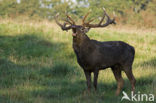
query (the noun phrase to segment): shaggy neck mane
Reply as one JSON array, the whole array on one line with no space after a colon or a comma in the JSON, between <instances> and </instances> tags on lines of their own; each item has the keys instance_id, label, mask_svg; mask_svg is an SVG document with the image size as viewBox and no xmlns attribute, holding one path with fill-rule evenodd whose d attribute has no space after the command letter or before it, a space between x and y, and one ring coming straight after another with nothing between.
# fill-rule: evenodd
<instances>
[{"instance_id":1,"label":"shaggy neck mane","mask_svg":"<svg viewBox=\"0 0 156 103\"><path fill-rule=\"evenodd\" d=\"M77 46L80 46L85 43L86 45L90 40L90 38L85 34L86 35L82 35L74 37L73 38L73 44Z\"/></svg>"}]
</instances>

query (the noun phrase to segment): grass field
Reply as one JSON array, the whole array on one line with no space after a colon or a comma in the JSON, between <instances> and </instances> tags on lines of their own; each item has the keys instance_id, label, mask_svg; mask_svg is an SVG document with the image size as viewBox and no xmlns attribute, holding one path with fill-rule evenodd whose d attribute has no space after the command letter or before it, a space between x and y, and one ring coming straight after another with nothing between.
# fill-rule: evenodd
<instances>
[{"instance_id":1,"label":"grass field","mask_svg":"<svg viewBox=\"0 0 156 103\"><path fill-rule=\"evenodd\" d=\"M71 31L67 32L63 32L58 26L52 23L45 21L41 22L29 21L19 22L11 20L1 20L0 23L0 103L120 103L122 95L122 93L118 97L114 95L116 90L116 82L114 78L113 74L110 69L108 69L101 71L98 80L98 92L93 91L89 94L85 92L86 88L86 83L84 74L82 70L77 63L75 55L72 48L72 40ZM152 93L156 95L156 30L134 29L126 27L127 28L117 27L102 28L104 29L92 29L88 34L89 38L96 39L101 41L118 40L124 41L135 47L136 52L135 59L133 67L133 71L137 81L136 86L136 92L139 91L142 93ZM123 72L125 83L123 90L129 94L130 92L130 84L127 78ZM131 103L125 100L121 103ZM147 102L135 102L138 103L149 103Z\"/></svg>"}]
</instances>

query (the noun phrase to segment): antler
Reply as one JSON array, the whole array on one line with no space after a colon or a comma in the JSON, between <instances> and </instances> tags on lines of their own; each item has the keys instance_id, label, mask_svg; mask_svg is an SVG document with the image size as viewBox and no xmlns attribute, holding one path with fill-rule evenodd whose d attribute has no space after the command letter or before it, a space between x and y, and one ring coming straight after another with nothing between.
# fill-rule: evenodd
<instances>
[{"instance_id":1,"label":"antler","mask_svg":"<svg viewBox=\"0 0 156 103\"><path fill-rule=\"evenodd\" d=\"M66 15L67 17L64 21L66 22L63 24L61 24L57 19L59 15L58 13L54 18L56 23L58 23L56 24L60 26L62 30L66 30L67 31L73 27L71 26L75 24L75 23L67 13ZM69 26L65 26L68 24L71 24ZM69 20L70 20L70 21L69 22Z\"/></svg>"},{"instance_id":2,"label":"antler","mask_svg":"<svg viewBox=\"0 0 156 103\"><path fill-rule=\"evenodd\" d=\"M114 17L113 19L110 19L110 18L106 12L104 8L103 9L104 13L99 23L97 24L90 24L90 22L91 22L95 19L93 19L86 23L85 23L83 18L83 24L84 22L83 26L91 28L104 27L108 26L110 24L116 24L115 21ZM104 22L105 17L107 17L107 20L105 24L102 24L103 20ZM88 16L88 15L87 14L87 16ZM85 19L86 19L86 18L85 17Z\"/></svg>"},{"instance_id":3,"label":"antler","mask_svg":"<svg viewBox=\"0 0 156 103\"><path fill-rule=\"evenodd\" d=\"M89 20L89 21L85 23L85 21L90 12L87 13L82 20L82 26L85 27L92 28L105 27L109 25L110 24L116 24L115 21L114 17L113 19L110 19L110 18L106 12L104 8L103 9L104 12L102 17L99 23L97 24L90 24L90 22L91 22L96 18ZM55 17L55 20L58 25L63 29L61 30L68 30L72 28L74 26L79 26L81 25L76 25L73 19L67 14L66 13L67 18L64 20L65 22L66 23L62 24L57 20L59 14L58 13ZM102 24L105 18L106 16L107 18L106 23ZM67 26L68 23L69 26Z\"/></svg>"},{"instance_id":4,"label":"antler","mask_svg":"<svg viewBox=\"0 0 156 103\"><path fill-rule=\"evenodd\" d=\"M83 17L82 21L82 25L85 25L85 21L90 12L90 11Z\"/></svg>"},{"instance_id":5,"label":"antler","mask_svg":"<svg viewBox=\"0 0 156 103\"><path fill-rule=\"evenodd\" d=\"M73 24L75 25L75 21L67 14L66 13L67 19L69 19L72 23Z\"/></svg>"}]
</instances>

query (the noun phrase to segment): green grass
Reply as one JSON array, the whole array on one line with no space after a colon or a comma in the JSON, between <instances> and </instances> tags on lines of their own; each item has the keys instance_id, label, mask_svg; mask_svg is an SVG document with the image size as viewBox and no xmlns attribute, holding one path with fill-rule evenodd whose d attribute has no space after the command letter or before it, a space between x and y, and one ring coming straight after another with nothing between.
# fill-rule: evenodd
<instances>
[{"instance_id":1,"label":"green grass","mask_svg":"<svg viewBox=\"0 0 156 103\"><path fill-rule=\"evenodd\" d=\"M72 48L72 39L71 32L63 32L58 26L53 23L45 22L36 22L38 23L27 21L29 22L18 22L7 20L5 20L0 22L0 103L120 103L122 95L121 93L118 97L115 96L116 84L113 74L110 69L100 71L98 82L98 90L96 93L93 89L89 95L86 91L86 82L84 74L82 70L77 63L75 55ZM155 31L145 30L141 31L136 29L134 30L126 29L115 27L113 28L111 27L107 29L93 29L88 33L88 37L102 41L115 40L121 40L127 42L135 47L136 53L133 69L134 74L137 80L136 91L140 91L142 93L152 93L156 95L156 42L156 38ZM130 84L123 72L125 83L123 90L130 94ZM122 102L127 103L127 101Z\"/></svg>"}]
</instances>

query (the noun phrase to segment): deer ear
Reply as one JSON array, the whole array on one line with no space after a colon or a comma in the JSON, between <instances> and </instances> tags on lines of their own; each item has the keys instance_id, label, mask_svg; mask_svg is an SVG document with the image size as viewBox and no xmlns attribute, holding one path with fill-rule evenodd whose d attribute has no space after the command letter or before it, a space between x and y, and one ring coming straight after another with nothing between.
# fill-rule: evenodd
<instances>
[{"instance_id":1,"label":"deer ear","mask_svg":"<svg viewBox=\"0 0 156 103\"><path fill-rule=\"evenodd\" d=\"M89 28L85 28L84 31L84 33L86 33L91 29Z\"/></svg>"}]
</instances>

